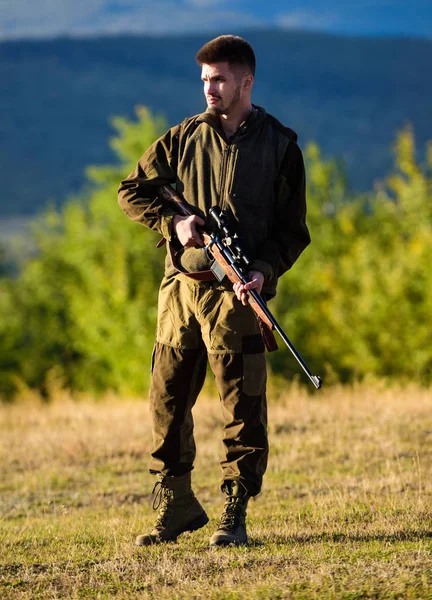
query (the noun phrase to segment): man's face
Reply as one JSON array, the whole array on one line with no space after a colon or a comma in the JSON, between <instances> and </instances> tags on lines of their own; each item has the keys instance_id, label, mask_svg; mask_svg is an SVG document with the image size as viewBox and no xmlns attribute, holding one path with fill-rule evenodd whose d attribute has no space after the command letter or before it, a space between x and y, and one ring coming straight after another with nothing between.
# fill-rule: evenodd
<instances>
[{"instance_id":1,"label":"man's face","mask_svg":"<svg viewBox=\"0 0 432 600\"><path fill-rule=\"evenodd\" d=\"M203 63L201 78L204 83L204 91L209 111L218 115L229 115L239 103L242 96L242 87L243 79L242 74L237 72L237 70L232 70L227 62L220 62L209 65Z\"/></svg>"}]
</instances>

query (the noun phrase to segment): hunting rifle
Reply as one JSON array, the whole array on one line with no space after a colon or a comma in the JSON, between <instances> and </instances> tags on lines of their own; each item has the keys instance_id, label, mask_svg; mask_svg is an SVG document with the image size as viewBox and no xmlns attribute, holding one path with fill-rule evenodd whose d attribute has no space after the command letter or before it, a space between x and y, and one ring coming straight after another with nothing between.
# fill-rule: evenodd
<instances>
[{"instance_id":1,"label":"hunting rifle","mask_svg":"<svg viewBox=\"0 0 432 600\"><path fill-rule=\"evenodd\" d=\"M241 247L238 234L234 231L231 217L218 206L214 206L208 211L215 225L209 232L199 228L206 250L211 253L214 260L211 270L215 278L220 281L226 276L234 283L239 282L246 284L249 280L247 273L250 269L251 263ZM320 388L322 384L321 377L312 373L279 324L269 310L265 301L255 288L247 291L248 300L258 319L266 346L269 351L277 349L272 330L276 330L316 389ZM184 216L191 216L195 214L190 206L176 194L172 187L168 185L158 187L159 196L176 207L179 213ZM266 334L266 329L269 329L270 337Z\"/></svg>"}]
</instances>

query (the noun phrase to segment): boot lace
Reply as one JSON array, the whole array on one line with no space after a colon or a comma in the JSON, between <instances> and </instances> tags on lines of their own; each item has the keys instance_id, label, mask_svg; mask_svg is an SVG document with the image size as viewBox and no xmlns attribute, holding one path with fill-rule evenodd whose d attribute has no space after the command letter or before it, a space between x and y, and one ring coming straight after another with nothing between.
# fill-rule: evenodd
<instances>
[{"instance_id":1,"label":"boot lace","mask_svg":"<svg viewBox=\"0 0 432 600\"><path fill-rule=\"evenodd\" d=\"M241 523L244 517L243 512L243 503L242 499L237 497L229 496L226 501L219 525L219 529L225 530L231 533L235 532Z\"/></svg>"},{"instance_id":2,"label":"boot lace","mask_svg":"<svg viewBox=\"0 0 432 600\"><path fill-rule=\"evenodd\" d=\"M164 527L171 516L173 511L172 507L172 503L174 496L173 491L166 486L163 481L157 481L152 491L154 497L152 506L153 510L158 510L158 513L155 524L155 528Z\"/></svg>"}]
</instances>

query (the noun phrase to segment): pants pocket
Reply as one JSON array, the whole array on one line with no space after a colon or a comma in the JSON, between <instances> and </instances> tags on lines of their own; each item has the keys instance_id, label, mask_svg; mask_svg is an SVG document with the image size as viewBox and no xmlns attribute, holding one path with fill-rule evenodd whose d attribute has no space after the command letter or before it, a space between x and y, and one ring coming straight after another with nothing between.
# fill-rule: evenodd
<instances>
[{"instance_id":1,"label":"pants pocket","mask_svg":"<svg viewBox=\"0 0 432 600\"><path fill-rule=\"evenodd\" d=\"M266 381L266 362L264 353L259 353L257 354L243 354L243 393L249 396L258 396L265 393Z\"/></svg>"}]
</instances>

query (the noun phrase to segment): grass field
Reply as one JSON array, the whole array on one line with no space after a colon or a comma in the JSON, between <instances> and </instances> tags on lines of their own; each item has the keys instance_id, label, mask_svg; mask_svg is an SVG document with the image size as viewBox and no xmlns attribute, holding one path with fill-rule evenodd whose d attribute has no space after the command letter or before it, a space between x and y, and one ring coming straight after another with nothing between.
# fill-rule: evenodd
<instances>
[{"instance_id":1,"label":"grass field","mask_svg":"<svg viewBox=\"0 0 432 600\"><path fill-rule=\"evenodd\" d=\"M292 389L285 394L273 394L270 403L270 461L262 494L251 502L248 511L249 547L208 550L208 540L217 523L224 498L219 491L220 411L217 399L200 398L195 413L198 456L193 478L195 490L211 518L209 525L195 533L179 537L178 543L144 548L134 547L135 536L149 529L154 517L151 507L152 479L146 469L151 436L146 402L108 398L105 402L75 401L60 396L52 405L42 406L35 401L0 407L1 526L0 531L0 598L118 598L305 599L397 599L432 598L432 392L413 387L401 389L360 386L353 389L334 388L307 395L303 389Z\"/></svg>"}]
</instances>

